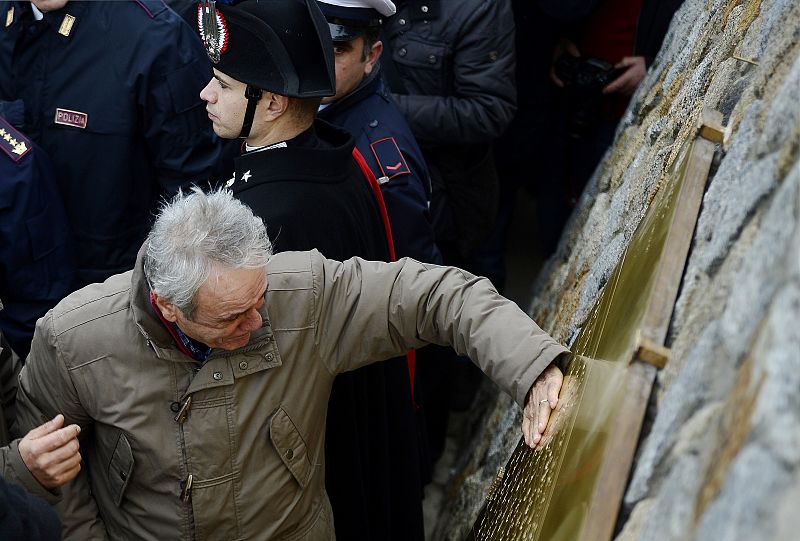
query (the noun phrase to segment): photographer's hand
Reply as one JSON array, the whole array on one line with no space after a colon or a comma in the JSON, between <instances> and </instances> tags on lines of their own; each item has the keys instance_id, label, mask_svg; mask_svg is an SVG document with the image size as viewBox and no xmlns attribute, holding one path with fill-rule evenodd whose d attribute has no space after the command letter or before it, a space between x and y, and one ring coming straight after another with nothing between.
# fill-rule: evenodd
<instances>
[{"instance_id":1,"label":"photographer's hand","mask_svg":"<svg viewBox=\"0 0 800 541\"><path fill-rule=\"evenodd\" d=\"M619 93L631 96L643 79L646 73L646 65L644 56L635 56L633 57L625 57L614 67L618 69L623 68L627 68L623 73L603 89L603 94Z\"/></svg>"}]
</instances>

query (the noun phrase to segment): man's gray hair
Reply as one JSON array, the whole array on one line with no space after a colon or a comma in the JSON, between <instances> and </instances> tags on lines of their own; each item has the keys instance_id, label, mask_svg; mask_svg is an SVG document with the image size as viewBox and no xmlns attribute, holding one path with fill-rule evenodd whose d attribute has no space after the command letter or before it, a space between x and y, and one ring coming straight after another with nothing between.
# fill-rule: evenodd
<instances>
[{"instance_id":1,"label":"man's gray hair","mask_svg":"<svg viewBox=\"0 0 800 541\"><path fill-rule=\"evenodd\" d=\"M189 194L179 192L173 200L163 205L147 238L144 259L144 272L151 288L154 292L179 308L187 318L192 318L195 308L195 294L210 275L215 265L236 269L265 267L272 254L272 246L262 220L254 215L250 208L233 197L229 190L221 189L206 193L194 186Z\"/></svg>"}]
</instances>

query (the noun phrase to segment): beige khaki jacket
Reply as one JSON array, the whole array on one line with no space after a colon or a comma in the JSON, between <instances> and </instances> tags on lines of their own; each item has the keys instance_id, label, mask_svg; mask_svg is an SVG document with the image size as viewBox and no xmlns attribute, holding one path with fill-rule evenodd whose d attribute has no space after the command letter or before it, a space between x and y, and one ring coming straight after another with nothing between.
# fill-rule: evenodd
<instances>
[{"instance_id":1,"label":"beige khaki jacket","mask_svg":"<svg viewBox=\"0 0 800 541\"><path fill-rule=\"evenodd\" d=\"M73 293L38 322L30 356L20 376L17 411L26 430L63 411L67 422L81 425L86 467L75 481L63 487L64 497L59 510L67 539L235 540L239 539L334 540L333 519L324 487L324 433L329 393L335 374L401 354L426 343L451 344L458 352L474 359L488 375L522 404L535 378L564 350L512 303L497 294L489 282L456 269L424 265L409 259L387 264L353 259L343 263L330 260L313 251L280 253L270 260L262 329L253 333L249 345L236 351L215 350L203 366L181 353L151 309L140 256L135 269Z\"/></svg>"}]
</instances>

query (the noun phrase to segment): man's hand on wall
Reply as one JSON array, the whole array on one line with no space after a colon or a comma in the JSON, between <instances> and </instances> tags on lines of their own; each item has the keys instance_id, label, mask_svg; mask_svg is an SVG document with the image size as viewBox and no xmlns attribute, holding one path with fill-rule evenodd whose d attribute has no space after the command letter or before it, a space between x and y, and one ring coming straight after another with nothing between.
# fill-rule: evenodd
<instances>
[{"instance_id":1,"label":"man's hand on wall","mask_svg":"<svg viewBox=\"0 0 800 541\"><path fill-rule=\"evenodd\" d=\"M558 405L559 394L563 381L562 371L552 363L535 381L528 395L528 399L523 412L522 430L525 443L531 447L535 447L540 441L546 429L551 413Z\"/></svg>"},{"instance_id":2,"label":"man's hand on wall","mask_svg":"<svg viewBox=\"0 0 800 541\"><path fill-rule=\"evenodd\" d=\"M19 451L23 461L32 474L43 487L51 489L61 486L76 477L80 470L81 456L79 452L78 436L81 427L74 425L63 427L65 417L60 414L53 419L32 430L19 441Z\"/></svg>"}]
</instances>

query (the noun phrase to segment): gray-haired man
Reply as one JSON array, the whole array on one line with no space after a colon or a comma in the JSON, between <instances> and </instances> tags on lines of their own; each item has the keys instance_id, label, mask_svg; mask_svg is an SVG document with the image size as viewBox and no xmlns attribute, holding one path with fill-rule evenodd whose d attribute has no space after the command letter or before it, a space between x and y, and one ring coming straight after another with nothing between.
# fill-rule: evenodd
<instances>
[{"instance_id":1,"label":"gray-haired man","mask_svg":"<svg viewBox=\"0 0 800 541\"><path fill-rule=\"evenodd\" d=\"M395 263L368 262L357 258L342 262L325 259L319 252L286 252L272 256L264 226L247 207L224 191L206 195L198 191L165 206L140 252L135 269L73 293L39 321L30 357L20 377L19 419L31 427L57 410L84 428L87 469L66 490L60 512L67 539L334 539L332 515L324 487L324 434L328 395L335 375L431 342L451 344L462 354L468 354L521 405L526 405L523 426L526 442L536 445L558 400L562 377L552 361L566 351L513 304L497 294L489 282L454 268L432 266L405 259Z\"/></svg>"}]
</instances>

